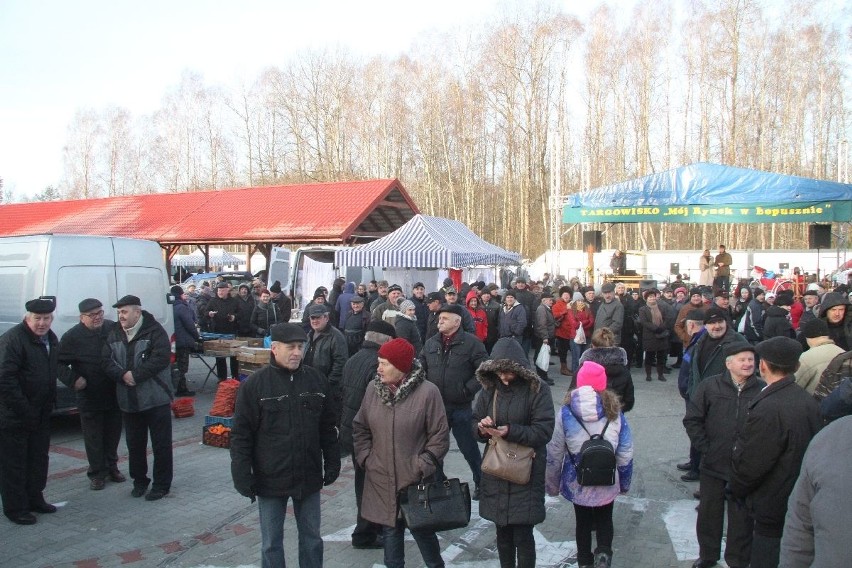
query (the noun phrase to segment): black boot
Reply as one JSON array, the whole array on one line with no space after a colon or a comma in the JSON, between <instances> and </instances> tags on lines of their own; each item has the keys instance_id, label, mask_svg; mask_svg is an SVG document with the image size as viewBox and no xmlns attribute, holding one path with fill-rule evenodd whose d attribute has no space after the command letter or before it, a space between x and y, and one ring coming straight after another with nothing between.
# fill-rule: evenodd
<instances>
[{"instance_id":1,"label":"black boot","mask_svg":"<svg viewBox=\"0 0 852 568\"><path fill-rule=\"evenodd\" d=\"M665 375L664 377L665 369L665 364L658 364L657 367L658 380L661 381L665 382L666 380Z\"/></svg>"},{"instance_id":2,"label":"black boot","mask_svg":"<svg viewBox=\"0 0 852 568\"><path fill-rule=\"evenodd\" d=\"M652 375L651 377L652 367L649 365L645 365L646 377L646 381L652 381Z\"/></svg>"},{"instance_id":3,"label":"black boot","mask_svg":"<svg viewBox=\"0 0 852 568\"><path fill-rule=\"evenodd\" d=\"M183 396L188 397L195 396L195 391L188 390L187 385L187 380L185 376L181 376L177 387L176 396Z\"/></svg>"}]
</instances>

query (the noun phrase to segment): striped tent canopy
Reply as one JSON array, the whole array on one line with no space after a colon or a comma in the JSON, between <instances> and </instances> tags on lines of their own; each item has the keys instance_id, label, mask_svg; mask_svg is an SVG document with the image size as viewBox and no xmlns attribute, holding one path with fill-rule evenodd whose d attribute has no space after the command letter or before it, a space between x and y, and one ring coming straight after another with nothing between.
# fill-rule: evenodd
<instances>
[{"instance_id":1,"label":"striped tent canopy","mask_svg":"<svg viewBox=\"0 0 852 568\"><path fill-rule=\"evenodd\" d=\"M441 268L489 265L517 265L521 263L520 255L503 249L480 238L461 222L418 214L392 233L371 243L337 251L335 255L335 262L340 266L363 266L409 268Z\"/></svg>"}]
</instances>

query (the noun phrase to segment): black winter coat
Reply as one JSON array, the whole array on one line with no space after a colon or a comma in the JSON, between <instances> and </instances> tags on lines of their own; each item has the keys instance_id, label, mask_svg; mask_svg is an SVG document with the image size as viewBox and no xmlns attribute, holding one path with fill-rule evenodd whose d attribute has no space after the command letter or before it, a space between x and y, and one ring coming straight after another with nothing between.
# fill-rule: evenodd
<instances>
[{"instance_id":1,"label":"black winter coat","mask_svg":"<svg viewBox=\"0 0 852 568\"><path fill-rule=\"evenodd\" d=\"M638 315L639 323L642 328L642 346L645 351L660 351L664 350L668 351L672 334L672 330L676 313L672 306L662 301L658 301L658 305L663 319L661 326L655 326L652 320L651 309L648 305L644 305L638 309Z\"/></svg>"},{"instance_id":2,"label":"black winter coat","mask_svg":"<svg viewBox=\"0 0 852 568\"><path fill-rule=\"evenodd\" d=\"M118 324L109 320L104 320L103 326L96 330L90 330L81 323L69 329L62 337L59 343L58 363L70 367L69 372L60 374L60 380L71 389L78 378L83 377L86 381L86 388L75 391L78 409L83 412L108 410L118 408L116 393L116 383L104 372L103 355L109 333Z\"/></svg>"},{"instance_id":3,"label":"black winter coat","mask_svg":"<svg viewBox=\"0 0 852 568\"><path fill-rule=\"evenodd\" d=\"M630 372L626 351L620 347L593 347L583 352L579 361L581 365L585 361L596 362L604 367L607 379L607 389L617 394L622 404L622 412L628 412L633 408L635 403L634 386Z\"/></svg>"},{"instance_id":4,"label":"black winter coat","mask_svg":"<svg viewBox=\"0 0 852 568\"><path fill-rule=\"evenodd\" d=\"M442 335L439 333L427 340L420 357L427 380L434 383L439 389L446 406L468 406L480 387L474 374L480 365L488 356L483 343L473 335L459 329L451 342L447 351L443 350Z\"/></svg>"},{"instance_id":5,"label":"black winter coat","mask_svg":"<svg viewBox=\"0 0 852 568\"><path fill-rule=\"evenodd\" d=\"M739 498L745 498L755 523L755 530L765 536L781 537L787 508L788 498L798 477L804 453L810 441L823 425L817 404L813 397L795 383L795 377L790 375L764 389L749 405L749 414L742 431L734 446L732 465L732 474L729 486L733 495Z\"/></svg>"},{"instance_id":6,"label":"black winter coat","mask_svg":"<svg viewBox=\"0 0 852 568\"><path fill-rule=\"evenodd\" d=\"M369 341L364 341L360 350L350 357L344 366L342 382L343 398L343 406L340 430L340 439L342 451L346 455L354 453L353 442L353 430L352 421L360 408L367 387L376 376L378 364L378 354L379 344Z\"/></svg>"},{"instance_id":7,"label":"black winter coat","mask_svg":"<svg viewBox=\"0 0 852 568\"><path fill-rule=\"evenodd\" d=\"M699 384L693 396L689 401L683 423L692 444L701 454L700 470L710 476L728 481L731 473L731 461L734 444L746 421L749 405L766 384L754 375L747 379L739 392L727 370L724 374L711 377Z\"/></svg>"},{"instance_id":8,"label":"black winter coat","mask_svg":"<svg viewBox=\"0 0 852 568\"><path fill-rule=\"evenodd\" d=\"M745 322L743 334L747 340L753 343L763 340L764 315L765 309L764 304L755 298L750 301L743 318L745 318Z\"/></svg>"},{"instance_id":9,"label":"black winter coat","mask_svg":"<svg viewBox=\"0 0 852 568\"><path fill-rule=\"evenodd\" d=\"M177 297L173 306L175 334L175 348L193 348L200 339L195 323L192 312L187 302L186 302Z\"/></svg>"},{"instance_id":10,"label":"black winter coat","mask_svg":"<svg viewBox=\"0 0 852 568\"><path fill-rule=\"evenodd\" d=\"M239 308L237 299L229 296L223 299L215 296L208 302L203 315L204 319L208 321L208 326L211 332L219 334L236 334L238 325L236 319ZM217 312L211 319L209 316L209 312ZM229 316L234 316L234 321L229 321Z\"/></svg>"},{"instance_id":11,"label":"black winter coat","mask_svg":"<svg viewBox=\"0 0 852 568\"><path fill-rule=\"evenodd\" d=\"M0 336L0 428L24 428L34 431L42 427L48 420L56 398L56 388L58 361L58 339L53 331L48 331L49 352L43 343L30 329L26 322L20 322Z\"/></svg>"},{"instance_id":12,"label":"black winter coat","mask_svg":"<svg viewBox=\"0 0 852 568\"><path fill-rule=\"evenodd\" d=\"M236 299L238 308L236 316L237 331L237 335L241 337L253 337L253 331L251 327L251 320L255 305L254 298L250 294L245 300L238 296Z\"/></svg>"},{"instance_id":13,"label":"black winter coat","mask_svg":"<svg viewBox=\"0 0 852 568\"><path fill-rule=\"evenodd\" d=\"M707 341L711 339L708 333L704 332L695 345L691 355L687 393L687 397L691 398L698 384L709 377L724 373L726 369L725 364L724 349L726 345L732 342L745 341L744 337L729 327L720 341L706 359L699 364L700 355L703 347Z\"/></svg>"},{"instance_id":14,"label":"black winter coat","mask_svg":"<svg viewBox=\"0 0 852 568\"><path fill-rule=\"evenodd\" d=\"M269 334L270 327L278 323L285 323L288 321L283 319L277 304L271 301L264 305L261 301L257 303L253 310L250 321L250 327L254 337L264 337Z\"/></svg>"},{"instance_id":15,"label":"black winter coat","mask_svg":"<svg viewBox=\"0 0 852 568\"><path fill-rule=\"evenodd\" d=\"M363 309L357 313L350 309L347 315L343 329L344 336L346 340L349 355L351 356L358 352L362 345L367 327L370 321L370 313Z\"/></svg>"},{"instance_id":16,"label":"black winter coat","mask_svg":"<svg viewBox=\"0 0 852 568\"><path fill-rule=\"evenodd\" d=\"M308 337L308 341L306 345L304 362L327 377L332 385L339 385L342 378L342 373L344 365L349 356L345 338L342 332L329 323L324 331L318 334L312 329Z\"/></svg>"},{"instance_id":17,"label":"black winter coat","mask_svg":"<svg viewBox=\"0 0 852 568\"><path fill-rule=\"evenodd\" d=\"M396 331L397 338L403 338L413 345L415 350L415 356L419 355L422 349L422 343L418 329L415 321L410 320L402 315L398 315L395 320L394 326Z\"/></svg>"},{"instance_id":18,"label":"black winter coat","mask_svg":"<svg viewBox=\"0 0 852 568\"><path fill-rule=\"evenodd\" d=\"M768 339L779 336L795 338L795 334L789 316L790 312L782 307L771 305L765 310L763 330L763 338Z\"/></svg>"},{"instance_id":19,"label":"black winter coat","mask_svg":"<svg viewBox=\"0 0 852 568\"><path fill-rule=\"evenodd\" d=\"M330 382L315 369L302 365L294 372L273 363L260 369L242 384L238 392L230 440L231 470L235 489L244 496L284 497L289 495L299 500L322 489L324 474L337 474L340 469L340 450L336 429L337 417Z\"/></svg>"},{"instance_id":20,"label":"black winter coat","mask_svg":"<svg viewBox=\"0 0 852 568\"><path fill-rule=\"evenodd\" d=\"M509 425L509 430L505 440L534 448L535 453L530 480L526 485L515 484L483 473L480 486L481 494L479 505L480 516L502 526L510 524L535 525L545 520L545 487L546 447L553 434L555 420L553 400L549 388L527 365L515 362L524 356L519 343L512 339L502 339L516 344L517 357L501 358L500 341L494 348L495 358L484 362L477 371L476 376L483 388L477 394L473 404L472 428L474 437L483 444L488 440L480 435L477 423L484 417L491 416L497 426ZM515 372L517 378L508 385L504 385L497 375L498 370ZM492 406L495 389L497 393L496 403L497 409L495 417ZM485 452L492 451L486 444Z\"/></svg>"}]
</instances>

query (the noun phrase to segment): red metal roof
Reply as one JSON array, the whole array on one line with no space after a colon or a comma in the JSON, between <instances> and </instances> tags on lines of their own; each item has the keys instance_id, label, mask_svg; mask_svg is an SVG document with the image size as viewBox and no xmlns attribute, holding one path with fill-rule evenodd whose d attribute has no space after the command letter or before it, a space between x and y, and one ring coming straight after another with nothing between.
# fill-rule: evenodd
<instances>
[{"instance_id":1,"label":"red metal roof","mask_svg":"<svg viewBox=\"0 0 852 568\"><path fill-rule=\"evenodd\" d=\"M168 194L156 194L94 199L0 205L0 236L59 233L118 236L153 240L163 244L216 243L341 243L364 242L392 232L420 211L397 179L372 180L258 187Z\"/></svg>"}]
</instances>

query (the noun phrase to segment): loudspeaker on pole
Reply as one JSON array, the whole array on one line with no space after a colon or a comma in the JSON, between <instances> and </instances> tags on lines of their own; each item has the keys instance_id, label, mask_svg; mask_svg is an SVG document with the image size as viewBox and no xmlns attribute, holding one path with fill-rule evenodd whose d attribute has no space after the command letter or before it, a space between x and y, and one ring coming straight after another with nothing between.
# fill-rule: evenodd
<instances>
[{"instance_id":1,"label":"loudspeaker on pole","mask_svg":"<svg viewBox=\"0 0 852 568\"><path fill-rule=\"evenodd\" d=\"M809 240L809 248L816 249L829 249L832 247L831 236L831 224L813 224L809 226L808 236Z\"/></svg>"}]
</instances>

